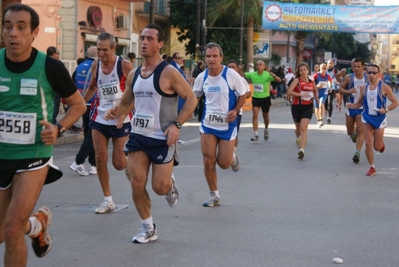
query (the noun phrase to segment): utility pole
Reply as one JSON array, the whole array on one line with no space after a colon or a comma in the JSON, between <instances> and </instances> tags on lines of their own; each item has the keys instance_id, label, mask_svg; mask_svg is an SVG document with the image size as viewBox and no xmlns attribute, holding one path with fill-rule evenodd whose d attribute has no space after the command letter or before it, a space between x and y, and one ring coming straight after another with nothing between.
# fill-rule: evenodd
<instances>
[{"instance_id":1,"label":"utility pole","mask_svg":"<svg viewBox=\"0 0 399 267\"><path fill-rule=\"evenodd\" d=\"M203 47L202 45L203 55L205 51L204 51L206 44L206 39L207 31L206 26L207 12L206 14L207 6L207 0L202 0L203 6L203 10L202 8L203 14L202 28L203 30Z\"/></svg>"},{"instance_id":2,"label":"utility pole","mask_svg":"<svg viewBox=\"0 0 399 267\"><path fill-rule=\"evenodd\" d=\"M153 24L154 22L154 16L155 4L155 0L151 0L150 3L150 24Z\"/></svg>"},{"instance_id":3,"label":"utility pole","mask_svg":"<svg viewBox=\"0 0 399 267\"><path fill-rule=\"evenodd\" d=\"M201 51L200 41L201 29L201 0L197 0L196 5L196 23L197 21L196 29L196 35L195 39L196 47L195 46L196 62L197 60L198 62Z\"/></svg>"},{"instance_id":4,"label":"utility pole","mask_svg":"<svg viewBox=\"0 0 399 267\"><path fill-rule=\"evenodd\" d=\"M241 0L241 16L240 33L240 38L239 55L239 64L242 65L242 58L243 42L243 28L244 12L244 0Z\"/></svg>"},{"instance_id":5,"label":"utility pole","mask_svg":"<svg viewBox=\"0 0 399 267\"><path fill-rule=\"evenodd\" d=\"M290 37L291 33L292 32L288 31L287 40L287 54L286 52L287 56L286 63L287 68L290 67L290 57L289 59L290 55L289 56L290 52L289 54L290 50L289 52L290 49Z\"/></svg>"}]
</instances>

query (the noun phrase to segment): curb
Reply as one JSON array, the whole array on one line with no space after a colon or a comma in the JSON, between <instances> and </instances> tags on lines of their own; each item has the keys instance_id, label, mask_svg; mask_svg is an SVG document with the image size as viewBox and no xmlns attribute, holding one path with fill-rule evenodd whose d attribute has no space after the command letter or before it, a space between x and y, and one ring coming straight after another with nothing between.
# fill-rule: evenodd
<instances>
[{"instance_id":1,"label":"curb","mask_svg":"<svg viewBox=\"0 0 399 267\"><path fill-rule=\"evenodd\" d=\"M66 144L70 143L79 142L83 141L84 137L84 135L80 133L75 133L67 132L65 136L61 137L59 137L54 145L54 146Z\"/></svg>"}]
</instances>

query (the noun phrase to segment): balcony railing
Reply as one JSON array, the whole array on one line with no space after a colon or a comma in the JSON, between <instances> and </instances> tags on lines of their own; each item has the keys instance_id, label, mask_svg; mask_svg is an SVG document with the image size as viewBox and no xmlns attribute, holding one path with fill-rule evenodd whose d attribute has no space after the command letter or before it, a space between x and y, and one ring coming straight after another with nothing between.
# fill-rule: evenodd
<instances>
[{"instance_id":1,"label":"balcony railing","mask_svg":"<svg viewBox=\"0 0 399 267\"><path fill-rule=\"evenodd\" d=\"M154 14L157 16L169 17L169 8L166 0L155 0L155 7ZM150 3L146 2L144 3L137 3L135 9L136 13L140 14L149 14L150 12Z\"/></svg>"}]
</instances>

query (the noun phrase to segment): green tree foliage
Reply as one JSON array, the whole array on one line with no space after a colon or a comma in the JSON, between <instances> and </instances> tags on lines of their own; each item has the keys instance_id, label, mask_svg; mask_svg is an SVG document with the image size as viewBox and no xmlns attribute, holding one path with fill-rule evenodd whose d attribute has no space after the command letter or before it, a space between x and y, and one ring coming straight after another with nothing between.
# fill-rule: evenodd
<instances>
[{"instance_id":1,"label":"green tree foliage","mask_svg":"<svg viewBox=\"0 0 399 267\"><path fill-rule=\"evenodd\" d=\"M170 14L170 24L174 27L178 28L179 30L177 33L179 42L183 42L189 39L189 41L185 46L186 54L195 55L195 49L196 43L195 45L196 25L197 25L196 18L196 12L187 12L187 10L196 10L196 0L169 0Z\"/></svg>"},{"instance_id":2,"label":"green tree foliage","mask_svg":"<svg viewBox=\"0 0 399 267\"><path fill-rule=\"evenodd\" d=\"M331 51L334 54L336 58L340 59L351 60L350 56L357 50L357 46L356 42L354 38L354 34L350 33L332 33L327 37L321 37L318 43L317 48L319 50Z\"/></svg>"},{"instance_id":3,"label":"green tree foliage","mask_svg":"<svg viewBox=\"0 0 399 267\"><path fill-rule=\"evenodd\" d=\"M352 54L348 56L348 59L352 59L358 57L359 57L365 60L365 62L372 60L372 54L369 48L370 43L361 43L357 41L356 42L356 49Z\"/></svg>"},{"instance_id":4,"label":"green tree foliage","mask_svg":"<svg viewBox=\"0 0 399 267\"><path fill-rule=\"evenodd\" d=\"M243 62L246 62L248 67L248 64L253 62L253 37L254 29L261 28L261 24L262 2L258 0L245 0L244 3L243 22L245 30L244 34L246 37L243 46L243 50L248 53L243 53L243 58L247 57ZM234 27L240 27L241 21L241 0L212 0L209 6L209 13L208 17L211 25L215 25L219 23L225 27L233 27L230 25L237 25ZM239 29L235 32L231 32L230 34L236 34L239 38ZM235 44L239 47L239 41Z\"/></svg>"},{"instance_id":5,"label":"green tree foliage","mask_svg":"<svg viewBox=\"0 0 399 267\"><path fill-rule=\"evenodd\" d=\"M195 42L197 26L196 9L196 0L170 0L169 4L170 8L170 24L180 30L177 33L179 41L182 42L188 40L190 41L185 46L185 50L186 54L191 54L193 59L195 57L196 49L196 44ZM239 24L228 15L222 15L214 23L212 29L207 29L206 42L215 42L222 46L224 54L224 60L226 61L233 58L238 60L239 50ZM203 45L203 35L201 31L201 39L199 43ZM208 5L210 5L211 0L208 0ZM187 12L187 10L193 10L193 12ZM237 29L230 29L235 28Z\"/></svg>"}]
</instances>

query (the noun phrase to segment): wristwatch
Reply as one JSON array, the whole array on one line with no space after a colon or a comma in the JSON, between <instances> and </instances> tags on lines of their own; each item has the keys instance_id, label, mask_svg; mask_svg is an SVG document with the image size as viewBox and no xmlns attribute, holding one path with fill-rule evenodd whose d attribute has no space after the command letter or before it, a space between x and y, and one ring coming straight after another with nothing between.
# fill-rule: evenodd
<instances>
[{"instance_id":1,"label":"wristwatch","mask_svg":"<svg viewBox=\"0 0 399 267\"><path fill-rule=\"evenodd\" d=\"M388 113L389 109L387 107L383 109L385 110L385 113Z\"/></svg>"},{"instance_id":2,"label":"wristwatch","mask_svg":"<svg viewBox=\"0 0 399 267\"><path fill-rule=\"evenodd\" d=\"M64 136L66 131L65 129L61 124L57 123L56 122L56 126L57 126L59 131L58 132L58 137L60 137Z\"/></svg>"},{"instance_id":3,"label":"wristwatch","mask_svg":"<svg viewBox=\"0 0 399 267\"><path fill-rule=\"evenodd\" d=\"M179 129L183 128L182 127L182 124L180 122L174 121L171 123L173 124Z\"/></svg>"}]
</instances>

